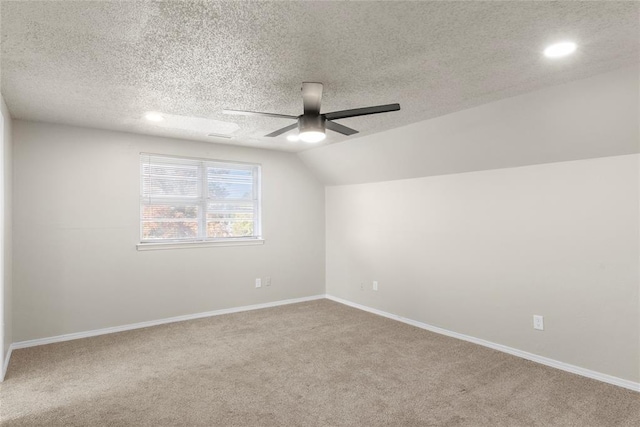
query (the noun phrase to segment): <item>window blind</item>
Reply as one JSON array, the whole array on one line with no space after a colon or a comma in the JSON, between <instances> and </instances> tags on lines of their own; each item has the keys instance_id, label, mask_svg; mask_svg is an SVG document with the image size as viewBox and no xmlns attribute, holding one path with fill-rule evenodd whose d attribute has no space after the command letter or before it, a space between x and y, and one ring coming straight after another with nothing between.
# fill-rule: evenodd
<instances>
[{"instance_id":1,"label":"window blind","mask_svg":"<svg viewBox=\"0 0 640 427\"><path fill-rule=\"evenodd\" d=\"M260 165L173 157L141 153L140 158L141 188L140 204L141 242L184 241L203 241L223 239L260 238Z\"/></svg>"}]
</instances>

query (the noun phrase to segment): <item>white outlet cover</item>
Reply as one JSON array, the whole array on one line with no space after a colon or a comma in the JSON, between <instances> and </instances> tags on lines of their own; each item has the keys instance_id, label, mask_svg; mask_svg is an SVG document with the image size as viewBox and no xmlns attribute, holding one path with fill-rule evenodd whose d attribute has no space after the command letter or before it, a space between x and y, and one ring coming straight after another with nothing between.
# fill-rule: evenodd
<instances>
[{"instance_id":1,"label":"white outlet cover","mask_svg":"<svg viewBox=\"0 0 640 427\"><path fill-rule=\"evenodd\" d=\"M373 281L373 290L376 291L378 290L378 283L377 281Z\"/></svg>"},{"instance_id":2,"label":"white outlet cover","mask_svg":"<svg viewBox=\"0 0 640 427\"><path fill-rule=\"evenodd\" d=\"M269 277L267 277L265 283L266 286L271 286L271 278Z\"/></svg>"},{"instance_id":3,"label":"white outlet cover","mask_svg":"<svg viewBox=\"0 0 640 427\"><path fill-rule=\"evenodd\" d=\"M260 288L262 285L260 277L259 279L258 277L255 281L255 286L256 288Z\"/></svg>"},{"instance_id":4,"label":"white outlet cover","mask_svg":"<svg viewBox=\"0 0 640 427\"><path fill-rule=\"evenodd\" d=\"M539 315L533 315L533 325L534 329L539 330L544 330L544 321L543 316Z\"/></svg>"}]
</instances>

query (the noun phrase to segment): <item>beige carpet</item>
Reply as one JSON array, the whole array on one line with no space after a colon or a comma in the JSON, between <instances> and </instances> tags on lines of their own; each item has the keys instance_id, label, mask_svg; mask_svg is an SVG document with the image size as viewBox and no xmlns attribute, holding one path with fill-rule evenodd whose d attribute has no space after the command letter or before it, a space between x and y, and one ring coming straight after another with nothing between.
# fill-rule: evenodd
<instances>
[{"instance_id":1,"label":"beige carpet","mask_svg":"<svg viewBox=\"0 0 640 427\"><path fill-rule=\"evenodd\" d=\"M178 323L14 351L5 382L1 386L1 418L5 426L190 426L580 426L640 426L640 394L550 368L469 343L439 335L325 300Z\"/></svg>"}]
</instances>

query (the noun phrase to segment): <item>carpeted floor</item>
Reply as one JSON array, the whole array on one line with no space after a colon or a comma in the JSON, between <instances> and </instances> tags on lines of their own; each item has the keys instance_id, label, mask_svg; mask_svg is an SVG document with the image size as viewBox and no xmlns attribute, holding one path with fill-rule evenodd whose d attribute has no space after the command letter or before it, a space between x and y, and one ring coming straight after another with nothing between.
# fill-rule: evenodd
<instances>
[{"instance_id":1,"label":"carpeted floor","mask_svg":"<svg viewBox=\"0 0 640 427\"><path fill-rule=\"evenodd\" d=\"M640 426L640 394L570 374L476 345L442 336L323 299L311 302L178 323L14 351L5 382L0 387L2 425L15 426L349 426Z\"/></svg>"}]
</instances>

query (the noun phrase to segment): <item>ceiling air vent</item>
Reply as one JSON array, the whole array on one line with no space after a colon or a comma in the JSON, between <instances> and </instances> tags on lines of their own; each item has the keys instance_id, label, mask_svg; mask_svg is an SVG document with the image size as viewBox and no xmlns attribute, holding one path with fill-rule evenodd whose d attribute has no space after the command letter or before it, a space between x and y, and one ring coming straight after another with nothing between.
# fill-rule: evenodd
<instances>
[{"instance_id":1,"label":"ceiling air vent","mask_svg":"<svg viewBox=\"0 0 640 427\"><path fill-rule=\"evenodd\" d=\"M221 134L215 133L210 133L206 135L210 137L214 137L230 139L233 137L230 135Z\"/></svg>"}]
</instances>

